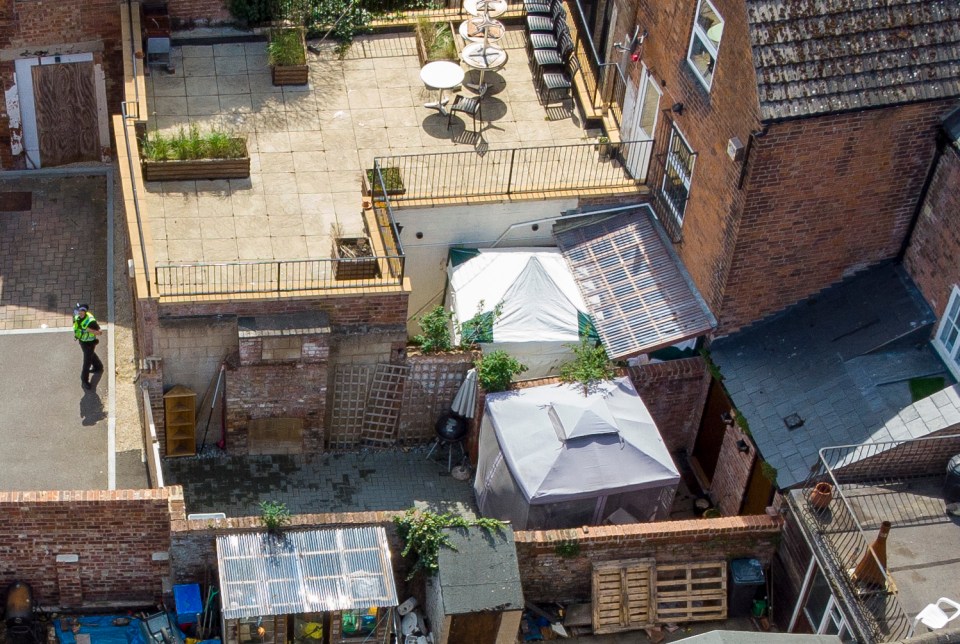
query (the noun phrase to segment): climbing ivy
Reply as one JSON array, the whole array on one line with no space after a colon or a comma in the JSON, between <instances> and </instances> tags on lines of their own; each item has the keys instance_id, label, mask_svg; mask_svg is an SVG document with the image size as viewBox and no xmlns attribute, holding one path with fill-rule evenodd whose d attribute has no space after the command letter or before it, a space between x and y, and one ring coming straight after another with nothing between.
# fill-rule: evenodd
<instances>
[{"instance_id":1,"label":"climbing ivy","mask_svg":"<svg viewBox=\"0 0 960 644\"><path fill-rule=\"evenodd\" d=\"M480 527L492 533L503 529L506 523L492 518L478 518L474 520L468 520L463 517L448 513L438 514L428 510L419 510L411 508L402 515L393 519L404 545L400 555L413 558L413 565L406 579L411 579L421 572L427 575L434 575L440 566L438 560L440 548L445 547L456 550L450 541L449 536L442 531L448 528L468 528L472 526Z\"/></svg>"}]
</instances>

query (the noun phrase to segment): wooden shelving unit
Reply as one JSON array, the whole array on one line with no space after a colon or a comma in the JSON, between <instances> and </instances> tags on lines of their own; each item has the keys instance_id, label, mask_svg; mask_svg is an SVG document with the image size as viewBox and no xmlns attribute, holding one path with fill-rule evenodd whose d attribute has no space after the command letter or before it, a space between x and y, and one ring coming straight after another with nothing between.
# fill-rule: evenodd
<instances>
[{"instance_id":1,"label":"wooden shelving unit","mask_svg":"<svg viewBox=\"0 0 960 644\"><path fill-rule=\"evenodd\" d=\"M164 401L166 433L166 456L170 457L185 456L193 456L196 452L196 393L186 387L177 385L164 395Z\"/></svg>"}]
</instances>

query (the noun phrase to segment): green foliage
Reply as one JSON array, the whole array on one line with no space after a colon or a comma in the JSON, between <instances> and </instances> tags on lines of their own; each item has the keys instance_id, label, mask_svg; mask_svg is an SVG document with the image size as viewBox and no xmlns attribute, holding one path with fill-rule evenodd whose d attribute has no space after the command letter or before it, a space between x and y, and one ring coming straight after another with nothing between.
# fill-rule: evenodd
<instances>
[{"instance_id":1,"label":"green foliage","mask_svg":"<svg viewBox=\"0 0 960 644\"><path fill-rule=\"evenodd\" d=\"M555 547L555 553L562 558L573 558L579 555L581 549L578 541L568 540L570 541L562 541L557 543Z\"/></svg>"},{"instance_id":2,"label":"green foliage","mask_svg":"<svg viewBox=\"0 0 960 644\"><path fill-rule=\"evenodd\" d=\"M777 487L777 481L778 469L763 460L760 465L763 476L771 483L773 487Z\"/></svg>"},{"instance_id":3,"label":"green foliage","mask_svg":"<svg viewBox=\"0 0 960 644\"><path fill-rule=\"evenodd\" d=\"M262 501L260 504L261 513L260 520L262 525L271 533L277 533L290 522L291 515L285 504L281 502L271 501Z\"/></svg>"},{"instance_id":4,"label":"green foliage","mask_svg":"<svg viewBox=\"0 0 960 644\"><path fill-rule=\"evenodd\" d=\"M585 395L600 382L613 378L616 374L616 369L609 359L602 344L583 338L579 345L570 345L575 356L573 360L561 367L560 376L563 381L571 383L580 383L583 387Z\"/></svg>"},{"instance_id":5,"label":"green foliage","mask_svg":"<svg viewBox=\"0 0 960 644\"><path fill-rule=\"evenodd\" d=\"M306 64L306 54L302 39L302 31L298 28L272 29L267 49L269 64L273 66L293 66Z\"/></svg>"},{"instance_id":6,"label":"green foliage","mask_svg":"<svg viewBox=\"0 0 960 644\"><path fill-rule=\"evenodd\" d=\"M706 364L708 370L714 379L721 383L724 378L719 368L712 359L710 352L705 348L700 349L700 354Z\"/></svg>"},{"instance_id":7,"label":"green foliage","mask_svg":"<svg viewBox=\"0 0 960 644\"><path fill-rule=\"evenodd\" d=\"M456 47L449 22L431 22L429 18L422 17L417 20L416 31L425 46L428 61L445 60L457 60Z\"/></svg>"},{"instance_id":8,"label":"green foliage","mask_svg":"<svg viewBox=\"0 0 960 644\"><path fill-rule=\"evenodd\" d=\"M413 342L418 345L424 353L435 353L453 350L453 345L450 328L453 313L448 311L441 305L437 306L418 318L417 319L423 333L413 337Z\"/></svg>"},{"instance_id":9,"label":"green foliage","mask_svg":"<svg viewBox=\"0 0 960 644\"><path fill-rule=\"evenodd\" d=\"M490 532L499 531L506 525L502 522L491 518L479 518L473 521L469 521L460 516L448 513L438 514L428 510L418 510L411 508L403 516L393 518L398 534L404 543L401 556L413 558L413 565L406 579L410 580L420 572L429 575L435 574L439 566L438 560L440 548L445 547L457 550L451 543L448 535L442 532L448 528L467 528L472 525L480 527Z\"/></svg>"},{"instance_id":10,"label":"green foliage","mask_svg":"<svg viewBox=\"0 0 960 644\"><path fill-rule=\"evenodd\" d=\"M749 424L747 420L740 411L735 409L734 412L734 418L736 423L744 433L748 436L752 436Z\"/></svg>"},{"instance_id":11,"label":"green foliage","mask_svg":"<svg viewBox=\"0 0 960 644\"><path fill-rule=\"evenodd\" d=\"M508 388L514 375L527 371L527 367L501 349L479 357L475 364L479 383L489 393L503 391Z\"/></svg>"},{"instance_id":12,"label":"green foliage","mask_svg":"<svg viewBox=\"0 0 960 644\"><path fill-rule=\"evenodd\" d=\"M180 128L177 134L170 136L155 132L146 136L141 142L141 152L144 158L151 161L217 159L226 159L241 158L247 155L245 139L233 137L223 131L215 131L202 135L196 126L191 126L188 131Z\"/></svg>"},{"instance_id":13,"label":"green foliage","mask_svg":"<svg viewBox=\"0 0 960 644\"><path fill-rule=\"evenodd\" d=\"M913 378L908 381L908 384L911 395L912 402L915 403L932 395L942 390L946 385L944 377L940 376L928 377Z\"/></svg>"},{"instance_id":14,"label":"green foliage","mask_svg":"<svg viewBox=\"0 0 960 644\"><path fill-rule=\"evenodd\" d=\"M380 174L383 180L382 186L379 179L375 177L375 169L366 169L367 182L371 189L373 194L378 196L385 190L387 195L394 194L402 194L405 190L400 169L397 167L381 167Z\"/></svg>"},{"instance_id":15,"label":"green foliage","mask_svg":"<svg viewBox=\"0 0 960 644\"><path fill-rule=\"evenodd\" d=\"M251 26L269 22L273 20L276 2L273 0L230 0L228 7L234 18L245 26Z\"/></svg>"}]
</instances>

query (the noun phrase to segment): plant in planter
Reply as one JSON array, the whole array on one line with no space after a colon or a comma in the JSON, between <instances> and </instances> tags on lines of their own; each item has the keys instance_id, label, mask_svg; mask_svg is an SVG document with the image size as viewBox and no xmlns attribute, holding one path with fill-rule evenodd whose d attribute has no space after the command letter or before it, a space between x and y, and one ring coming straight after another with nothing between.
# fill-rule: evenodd
<instances>
[{"instance_id":1,"label":"plant in planter","mask_svg":"<svg viewBox=\"0 0 960 644\"><path fill-rule=\"evenodd\" d=\"M401 195L406 192L399 167L384 167L380 169L380 174L384 180L382 188L379 181L375 175L375 169L367 169L365 173L365 193L369 195L380 194L382 190L385 190L387 195Z\"/></svg>"},{"instance_id":2,"label":"plant in planter","mask_svg":"<svg viewBox=\"0 0 960 644\"><path fill-rule=\"evenodd\" d=\"M261 514L260 519L261 523L268 532L272 534L279 534L282 530L291 521L291 515L285 504L281 502L271 501L262 501L260 504Z\"/></svg>"},{"instance_id":3,"label":"plant in planter","mask_svg":"<svg viewBox=\"0 0 960 644\"><path fill-rule=\"evenodd\" d=\"M479 384L489 393L504 391L508 388L514 376L527 370L526 366L502 350L496 350L484 355L475 363Z\"/></svg>"},{"instance_id":4,"label":"plant in planter","mask_svg":"<svg viewBox=\"0 0 960 644\"><path fill-rule=\"evenodd\" d=\"M413 337L412 341L419 346L424 354L450 351L454 348L450 330L453 315L453 311L447 311L442 305L438 305L417 319L423 333Z\"/></svg>"},{"instance_id":5,"label":"plant in planter","mask_svg":"<svg viewBox=\"0 0 960 644\"><path fill-rule=\"evenodd\" d=\"M609 159L611 152L611 144L608 136L603 135L598 137L595 147L601 160L605 160Z\"/></svg>"},{"instance_id":6,"label":"plant in planter","mask_svg":"<svg viewBox=\"0 0 960 644\"><path fill-rule=\"evenodd\" d=\"M421 66L431 61L450 60L457 61L457 51L451 24L447 22L432 22L427 18L418 18L415 28L418 54Z\"/></svg>"},{"instance_id":7,"label":"plant in planter","mask_svg":"<svg viewBox=\"0 0 960 644\"><path fill-rule=\"evenodd\" d=\"M583 338L579 345L571 345L574 355L574 360L561 366L560 377L563 381L570 383L579 383L583 388L584 395L590 394L600 382L612 379L616 374L616 369L609 359L602 344Z\"/></svg>"},{"instance_id":8,"label":"plant in planter","mask_svg":"<svg viewBox=\"0 0 960 644\"><path fill-rule=\"evenodd\" d=\"M344 236L342 229L339 225L332 226L334 269L334 279L340 281L345 280L374 279L381 276L379 263L373 251L371 240L365 236Z\"/></svg>"},{"instance_id":9,"label":"plant in planter","mask_svg":"<svg viewBox=\"0 0 960 644\"><path fill-rule=\"evenodd\" d=\"M147 135L140 141L141 161L144 181L164 180L225 179L249 177L250 171L250 160L247 150L245 138L232 136L222 131L217 131L201 134L196 126L191 126L189 130L180 129L176 135L164 135L157 131Z\"/></svg>"},{"instance_id":10,"label":"plant in planter","mask_svg":"<svg viewBox=\"0 0 960 644\"><path fill-rule=\"evenodd\" d=\"M309 69L306 63L306 49L304 29L300 27L279 27L271 30L268 46L268 60L271 68L272 80L274 86L289 85L303 85L308 83Z\"/></svg>"}]
</instances>

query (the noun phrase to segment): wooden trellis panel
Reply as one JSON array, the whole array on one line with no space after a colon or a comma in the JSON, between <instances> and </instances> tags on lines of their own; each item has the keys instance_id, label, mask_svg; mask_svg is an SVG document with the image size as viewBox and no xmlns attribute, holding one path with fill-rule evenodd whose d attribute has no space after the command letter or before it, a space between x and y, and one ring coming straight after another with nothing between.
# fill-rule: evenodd
<instances>
[{"instance_id":1,"label":"wooden trellis panel","mask_svg":"<svg viewBox=\"0 0 960 644\"><path fill-rule=\"evenodd\" d=\"M363 417L363 423L360 436L363 443L381 446L392 445L396 439L395 434L400 412L404 386L410 368L405 365L377 364Z\"/></svg>"},{"instance_id":2,"label":"wooden trellis panel","mask_svg":"<svg viewBox=\"0 0 960 644\"><path fill-rule=\"evenodd\" d=\"M402 409L398 425L398 443L405 445L431 442L436 436L434 426L440 416L448 411L468 369L473 366L471 356L466 356L462 362L442 361L428 356L407 359L410 370L403 392Z\"/></svg>"},{"instance_id":3,"label":"wooden trellis panel","mask_svg":"<svg viewBox=\"0 0 960 644\"><path fill-rule=\"evenodd\" d=\"M592 584L593 614L593 631L599 634L641 629L653 625L654 590L653 586L654 566L652 560L627 560L602 563L594 565Z\"/></svg>"},{"instance_id":4,"label":"wooden trellis panel","mask_svg":"<svg viewBox=\"0 0 960 644\"><path fill-rule=\"evenodd\" d=\"M656 623L683 623L701 621L724 620L727 616L727 578L726 561L657 566L655 591L656 601Z\"/></svg>"},{"instance_id":5,"label":"wooden trellis panel","mask_svg":"<svg viewBox=\"0 0 960 644\"><path fill-rule=\"evenodd\" d=\"M328 435L328 444L331 449L344 449L355 447L359 442L373 369L370 365L338 365L335 369Z\"/></svg>"}]
</instances>

